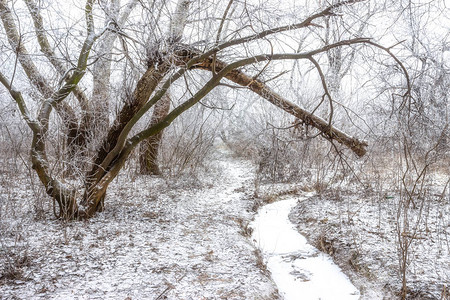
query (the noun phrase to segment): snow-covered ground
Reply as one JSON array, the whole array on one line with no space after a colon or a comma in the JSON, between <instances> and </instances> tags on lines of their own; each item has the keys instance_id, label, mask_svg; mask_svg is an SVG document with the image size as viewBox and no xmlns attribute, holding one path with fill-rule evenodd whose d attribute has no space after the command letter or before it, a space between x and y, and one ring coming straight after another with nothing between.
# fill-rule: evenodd
<instances>
[{"instance_id":1,"label":"snow-covered ground","mask_svg":"<svg viewBox=\"0 0 450 300\"><path fill-rule=\"evenodd\" d=\"M347 191L343 186L343 190L334 190L299 201L289 216L291 221L296 224L298 231L308 237L308 241L323 251L328 252L361 292L363 299L398 299L401 286L399 267L398 220L398 198L394 196L381 198L379 194L366 191ZM422 210L418 208L410 212L410 226L416 231L411 234L407 270L408 299L438 299L442 300L450 298L450 199L438 199L430 194Z\"/></svg>"},{"instance_id":2,"label":"snow-covered ground","mask_svg":"<svg viewBox=\"0 0 450 300\"><path fill-rule=\"evenodd\" d=\"M307 182L280 184L262 184L255 180L255 167L248 161L235 157L226 147L220 146L208 171L201 176L174 181L148 176L135 176L130 172L120 175L110 188L105 211L88 221L64 223L53 218L49 201L36 201L36 185L26 179L26 173L4 169L0 174L0 299L280 299L357 299L360 293L362 299L395 299L399 290L398 259L396 240L396 197L381 198L375 193L334 188L319 195L307 194L312 190ZM448 299L450 283L450 198L428 201L423 211L423 220L411 247L408 281L411 299ZM337 263L353 284L332 264L330 257ZM330 255L319 253L313 246Z\"/></svg>"},{"instance_id":3,"label":"snow-covered ground","mask_svg":"<svg viewBox=\"0 0 450 300\"><path fill-rule=\"evenodd\" d=\"M199 182L193 178L187 183L172 184L154 177L138 177L133 181L125 175L117 180L109 193L105 211L89 221L64 224L53 219L49 211L43 220L35 220L26 212L33 210L18 199L1 199L15 203L14 214L4 204L0 224L0 271L3 277L0 281L0 299L279 299L278 293L275 285L261 264L255 247L243 230L254 215L252 208L254 202L249 195L253 182L253 166L246 161L235 158L225 149L221 149L210 173Z\"/></svg>"},{"instance_id":4,"label":"snow-covered ground","mask_svg":"<svg viewBox=\"0 0 450 300\"><path fill-rule=\"evenodd\" d=\"M259 211L251 225L253 229L253 239L262 252L270 272L279 289L281 295L287 300L315 300L319 299L338 300L354 300L359 299L359 291L333 262L330 256L319 251L306 242L306 238L300 235L288 218L290 212L297 202L297 198L289 198L265 205Z\"/></svg>"}]
</instances>

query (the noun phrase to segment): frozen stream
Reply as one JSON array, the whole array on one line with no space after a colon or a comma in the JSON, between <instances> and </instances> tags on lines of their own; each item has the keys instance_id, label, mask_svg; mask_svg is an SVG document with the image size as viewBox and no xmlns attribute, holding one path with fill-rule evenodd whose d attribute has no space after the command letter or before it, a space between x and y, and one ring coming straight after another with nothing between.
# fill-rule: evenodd
<instances>
[{"instance_id":1,"label":"frozen stream","mask_svg":"<svg viewBox=\"0 0 450 300\"><path fill-rule=\"evenodd\" d=\"M253 229L252 238L262 253L266 264L282 296L287 300L307 300L328 299L332 300L345 299L357 300L360 294L358 290L334 263L330 257L307 243L306 238L300 235L288 218L291 209L296 205L297 199L290 198L288 199L268 204L259 209L258 213L251 225Z\"/></svg>"}]
</instances>

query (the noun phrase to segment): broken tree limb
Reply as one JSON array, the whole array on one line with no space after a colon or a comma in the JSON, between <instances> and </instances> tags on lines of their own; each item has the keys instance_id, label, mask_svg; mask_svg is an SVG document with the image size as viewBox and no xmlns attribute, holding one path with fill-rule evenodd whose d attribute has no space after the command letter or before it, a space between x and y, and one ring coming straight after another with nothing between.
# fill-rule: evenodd
<instances>
[{"instance_id":1,"label":"broken tree limb","mask_svg":"<svg viewBox=\"0 0 450 300\"><path fill-rule=\"evenodd\" d=\"M336 141L344 145L350 149L360 157L364 156L367 150L366 148L368 145L365 141L361 141L332 126L325 120L307 111L296 104L284 98L271 89L264 83L249 76L240 70L234 69L225 76L225 78L241 86L246 87L271 103L288 113L302 120L307 125L309 125L319 130L323 136L331 141ZM195 66L196 68L211 71L215 70L220 71L228 65L224 62L216 59L214 68L213 66L213 59L208 59L200 64Z\"/></svg>"}]
</instances>

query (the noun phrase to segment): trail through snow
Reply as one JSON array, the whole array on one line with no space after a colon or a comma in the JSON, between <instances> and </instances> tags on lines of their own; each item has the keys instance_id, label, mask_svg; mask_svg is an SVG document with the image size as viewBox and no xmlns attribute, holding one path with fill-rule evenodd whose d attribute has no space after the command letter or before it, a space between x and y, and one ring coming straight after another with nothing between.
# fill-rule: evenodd
<instances>
[{"instance_id":1,"label":"trail through snow","mask_svg":"<svg viewBox=\"0 0 450 300\"><path fill-rule=\"evenodd\" d=\"M276 288L271 278L260 269L253 244L242 232L241 224L245 224L253 218L253 202L250 196L254 173L252 163L232 156L231 151L219 145L209 172L199 174L201 181L194 177L174 183L150 176L139 176L133 181L124 174L111 185L105 210L89 221L64 224L51 218L50 211L44 220L35 221L26 206L21 214L5 214L10 219L0 218L0 299L153 299L237 299L279 299ZM1 278L2 271L7 269L10 258L26 256L29 263L21 269L24 278L7 280ZM21 237L16 239L15 232Z\"/></svg>"},{"instance_id":2,"label":"trail through snow","mask_svg":"<svg viewBox=\"0 0 450 300\"><path fill-rule=\"evenodd\" d=\"M288 218L291 209L296 205L298 198L291 198L262 206L251 225L253 229L252 238L262 252L268 268L281 294L287 300L315 300L319 299L340 300L358 300L360 294L358 290L333 262L331 258L307 243L306 238L300 235Z\"/></svg>"},{"instance_id":3,"label":"trail through snow","mask_svg":"<svg viewBox=\"0 0 450 300\"><path fill-rule=\"evenodd\" d=\"M0 299L239 299L279 299L273 280L277 284L279 292L287 299L305 300L312 299L358 299L358 292L328 257L306 243L305 238L298 233L288 219L289 212L296 203L296 198L269 204L260 209L253 223L254 232L252 237L262 252L268 267L272 274L272 279L261 269L254 252L254 245L243 233L242 227L254 218L252 195L254 168L250 162L233 157L231 151L223 145L217 145L217 151L212 171L202 178L198 188L193 188L191 182L181 182L181 186L170 184L161 179L142 176L131 180L124 175L116 180L111 187L105 211L89 221L64 224L51 218L50 211L44 220L35 220L27 206L0 221L0 273L8 268L11 258L27 257L27 264L20 269L23 278L3 279L0 275Z\"/></svg>"}]
</instances>

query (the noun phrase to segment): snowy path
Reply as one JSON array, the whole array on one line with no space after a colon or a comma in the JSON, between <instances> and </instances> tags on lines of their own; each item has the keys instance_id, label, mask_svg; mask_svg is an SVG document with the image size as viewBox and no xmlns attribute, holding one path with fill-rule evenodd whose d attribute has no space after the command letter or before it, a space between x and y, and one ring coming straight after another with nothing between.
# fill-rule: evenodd
<instances>
[{"instance_id":1,"label":"snowy path","mask_svg":"<svg viewBox=\"0 0 450 300\"><path fill-rule=\"evenodd\" d=\"M154 177L137 177L134 182L125 176L115 181L109 192L105 211L87 222L73 222L65 225L50 216L38 222L26 214L17 222L22 226L11 230L20 230L21 241L12 237L0 237L1 251L26 253L31 264L22 270L27 279L0 282L0 299L217 299L278 299L276 288L271 278L260 269L253 244L242 232L241 224L245 224L253 218L253 202L250 197L254 174L253 167L249 162L233 157L229 150L221 147L210 172L198 183L195 178L173 184ZM12 220L0 220L4 226L12 226ZM0 255L0 271L3 266Z\"/></svg>"},{"instance_id":2,"label":"snowy path","mask_svg":"<svg viewBox=\"0 0 450 300\"><path fill-rule=\"evenodd\" d=\"M297 202L298 198L291 198L268 204L261 208L251 225L254 229L252 238L261 250L269 270L278 287L280 293L287 300L311 300L324 299L335 300L344 299L354 300L359 299L359 292L328 256L307 243L306 238L299 234L288 218L289 213Z\"/></svg>"},{"instance_id":3,"label":"snowy path","mask_svg":"<svg viewBox=\"0 0 450 300\"><path fill-rule=\"evenodd\" d=\"M7 253L8 257L27 257L27 266L22 269L23 278L0 282L0 299L247 299L279 299L274 282L285 299L307 300L312 299L357 299L356 290L331 262L329 258L307 244L305 239L294 230L288 219L289 212L295 204L295 200L280 201L261 208L253 223L254 230L253 237L262 251L273 278L263 271L255 253L255 247L240 227L254 218L252 196L253 192L254 170L250 162L233 157L227 147L219 146L213 169L199 184L195 178L175 184L170 184L159 178L142 176L132 180L125 175L115 181L109 193L106 210L91 220L64 224L51 218L50 211L44 220L36 221L26 211L21 218L0 220L0 225L7 228L9 232L17 232L21 239L11 235L0 237L1 253ZM0 271L8 262L0 257Z\"/></svg>"}]
</instances>

